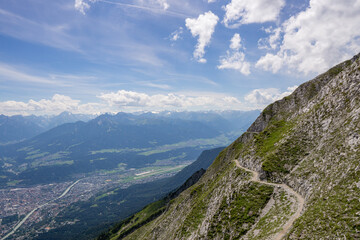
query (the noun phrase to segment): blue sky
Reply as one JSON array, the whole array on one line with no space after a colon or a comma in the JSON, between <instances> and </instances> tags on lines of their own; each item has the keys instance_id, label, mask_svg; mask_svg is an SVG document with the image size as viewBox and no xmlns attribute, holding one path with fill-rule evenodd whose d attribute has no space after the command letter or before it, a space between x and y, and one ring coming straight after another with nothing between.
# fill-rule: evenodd
<instances>
[{"instance_id":1,"label":"blue sky","mask_svg":"<svg viewBox=\"0 0 360 240\"><path fill-rule=\"evenodd\" d=\"M258 109L292 92L297 86L338 63L360 52L360 0L347 0L343 1L327 0L308 1L304 0L181 0L12 0L0 0L0 114L55 114L65 111L95 114L106 112L132 111Z\"/></svg>"}]
</instances>

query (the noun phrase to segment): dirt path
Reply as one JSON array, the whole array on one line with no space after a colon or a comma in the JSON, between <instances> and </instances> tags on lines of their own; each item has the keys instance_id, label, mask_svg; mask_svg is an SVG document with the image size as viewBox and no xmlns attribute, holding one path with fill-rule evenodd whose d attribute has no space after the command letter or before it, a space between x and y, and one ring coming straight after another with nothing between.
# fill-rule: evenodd
<instances>
[{"instance_id":1,"label":"dirt path","mask_svg":"<svg viewBox=\"0 0 360 240\"><path fill-rule=\"evenodd\" d=\"M297 204L298 206L297 210L290 218L287 223L283 226L282 230L275 235L273 239L274 240L281 240L286 234L292 226L296 219L300 217L304 204L305 201L303 197L291 188L285 184L281 184L271 183L263 181L260 180L258 172L242 167L238 161L239 160L234 160L236 164L236 166L244 170L252 173L252 176L251 181L273 186L282 188L287 192L290 194L295 196L297 200Z\"/></svg>"}]
</instances>

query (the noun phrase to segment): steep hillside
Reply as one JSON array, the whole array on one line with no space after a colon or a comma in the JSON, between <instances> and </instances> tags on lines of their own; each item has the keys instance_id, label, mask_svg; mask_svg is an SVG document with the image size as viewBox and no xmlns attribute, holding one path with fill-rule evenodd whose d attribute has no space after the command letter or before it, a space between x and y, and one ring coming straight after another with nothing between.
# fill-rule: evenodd
<instances>
[{"instance_id":1,"label":"steep hillside","mask_svg":"<svg viewBox=\"0 0 360 240\"><path fill-rule=\"evenodd\" d=\"M168 204L165 211L155 219L123 238L126 239L283 239L360 239L360 61L360 54L350 60L338 65L312 80L303 84L291 95L268 106L246 132L220 154L197 184L186 190ZM110 239L122 239L122 229L112 235Z\"/></svg>"}]
</instances>

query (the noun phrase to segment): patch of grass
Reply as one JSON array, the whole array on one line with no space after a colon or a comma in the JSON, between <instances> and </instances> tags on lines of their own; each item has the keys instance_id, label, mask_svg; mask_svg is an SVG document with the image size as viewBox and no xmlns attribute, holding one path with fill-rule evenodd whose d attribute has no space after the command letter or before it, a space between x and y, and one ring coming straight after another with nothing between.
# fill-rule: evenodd
<instances>
[{"instance_id":1,"label":"patch of grass","mask_svg":"<svg viewBox=\"0 0 360 240\"><path fill-rule=\"evenodd\" d=\"M255 136L256 151L258 155L259 155L263 157L267 155L268 153L273 151L277 148L275 144L279 142L284 136L285 134L291 130L292 126L292 125L284 120L280 120L282 121L271 121L267 127L259 134Z\"/></svg>"},{"instance_id":2,"label":"patch of grass","mask_svg":"<svg viewBox=\"0 0 360 240\"><path fill-rule=\"evenodd\" d=\"M214 190L219 187L223 178L229 174L229 172L235 168L235 163L231 162L225 169L221 171L221 174L217 175L213 182L212 180L209 186L205 186L205 184L194 185L190 191L191 201L193 202L191 211L187 216L182 225L180 229L180 234L183 238L187 236L193 231L194 231L203 220L205 216L208 206L208 201L211 197ZM226 154L225 150L221 152L217 158L218 161L222 161Z\"/></svg>"},{"instance_id":3,"label":"patch of grass","mask_svg":"<svg viewBox=\"0 0 360 240\"><path fill-rule=\"evenodd\" d=\"M268 156L264 162L262 164L262 169L266 172L274 172L289 173L289 172L284 166L286 163L286 161L282 160L280 157L275 154L271 154L273 155Z\"/></svg>"},{"instance_id":4,"label":"patch of grass","mask_svg":"<svg viewBox=\"0 0 360 240\"><path fill-rule=\"evenodd\" d=\"M271 116L273 115L273 104L271 104L265 108L262 113L262 114L265 118L266 115Z\"/></svg>"},{"instance_id":5,"label":"patch of grass","mask_svg":"<svg viewBox=\"0 0 360 240\"><path fill-rule=\"evenodd\" d=\"M90 151L90 154L93 155L97 154L112 153L116 154L116 153L133 152L140 152L146 150L146 149L127 148L123 148L125 149L105 149Z\"/></svg>"},{"instance_id":6,"label":"patch of grass","mask_svg":"<svg viewBox=\"0 0 360 240\"><path fill-rule=\"evenodd\" d=\"M230 237L233 239L238 239L245 234L249 230L261 213L261 209L265 207L273 192L273 188L274 187L257 183L250 183L250 184L241 188L239 192L234 193L230 198L224 197L220 206L217 212L212 219L207 237L210 239L226 239Z\"/></svg>"},{"instance_id":7,"label":"patch of grass","mask_svg":"<svg viewBox=\"0 0 360 240\"><path fill-rule=\"evenodd\" d=\"M49 154L49 152L42 152L44 153L39 153L31 155L25 158L26 160L30 160L40 158L45 156ZM29 152L28 154L30 154Z\"/></svg>"},{"instance_id":8,"label":"patch of grass","mask_svg":"<svg viewBox=\"0 0 360 240\"><path fill-rule=\"evenodd\" d=\"M331 77L333 77L339 74L343 69L343 67L341 66L336 66L334 67L329 70L328 70L327 74Z\"/></svg>"},{"instance_id":9,"label":"patch of grass","mask_svg":"<svg viewBox=\"0 0 360 240\"><path fill-rule=\"evenodd\" d=\"M234 151L232 155L236 157L234 158L237 159L240 157L240 154L244 144L240 142L238 143L234 146Z\"/></svg>"},{"instance_id":10,"label":"patch of grass","mask_svg":"<svg viewBox=\"0 0 360 240\"><path fill-rule=\"evenodd\" d=\"M29 147L25 147L18 149L17 148L17 152L23 151L28 152L32 150L33 150L33 148L28 146Z\"/></svg>"},{"instance_id":11,"label":"patch of grass","mask_svg":"<svg viewBox=\"0 0 360 240\"><path fill-rule=\"evenodd\" d=\"M217 169L221 166L222 161L224 161L226 154L227 148L225 149L219 153L219 154L214 161L211 166L212 168Z\"/></svg>"},{"instance_id":12,"label":"patch of grass","mask_svg":"<svg viewBox=\"0 0 360 240\"><path fill-rule=\"evenodd\" d=\"M317 91L316 84L313 82L311 82L308 90L307 91L308 99L310 99L314 97L317 93Z\"/></svg>"},{"instance_id":13,"label":"patch of grass","mask_svg":"<svg viewBox=\"0 0 360 240\"><path fill-rule=\"evenodd\" d=\"M139 153L138 154L138 155L147 156L149 156L155 154L164 153L172 150L170 149L157 149L153 150L147 151Z\"/></svg>"},{"instance_id":14,"label":"patch of grass","mask_svg":"<svg viewBox=\"0 0 360 240\"><path fill-rule=\"evenodd\" d=\"M137 229L158 217L161 213L165 212L167 201L163 199L158 201L157 201L148 205L143 209L131 217L121 222L113 227L110 231L111 234L117 236L113 238L115 239L121 239L125 237L133 232Z\"/></svg>"},{"instance_id":15,"label":"patch of grass","mask_svg":"<svg viewBox=\"0 0 360 240\"><path fill-rule=\"evenodd\" d=\"M262 169L266 172L270 174L274 173L281 174L287 174L292 167L296 165L300 158L306 156L306 149L308 144L305 137L296 137L286 138L287 135L290 134L294 126L295 126L294 121L289 121L282 120L278 121L270 121L269 125L260 133L255 137L255 144L256 154L263 159L262 165Z\"/></svg>"},{"instance_id":16,"label":"patch of grass","mask_svg":"<svg viewBox=\"0 0 360 240\"><path fill-rule=\"evenodd\" d=\"M40 149L36 149L38 150L34 150L30 152L27 152L27 155L34 155L39 153L40 151Z\"/></svg>"},{"instance_id":17,"label":"patch of grass","mask_svg":"<svg viewBox=\"0 0 360 240\"><path fill-rule=\"evenodd\" d=\"M111 192L108 192L96 197L95 200L95 201L99 201L99 200L108 196L111 195L115 194L114 191L109 191Z\"/></svg>"},{"instance_id":18,"label":"patch of grass","mask_svg":"<svg viewBox=\"0 0 360 240\"><path fill-rule=\"evenodd\" d=\"M344 68L349 67L351 64L351 60L348 60L343 63L337 65L326 72L325 75L326 75L330 77L334 77L338 75L338 74L344 70Z\"/></svg>"},{"instance_id":19,"label":"patch of grass","mask_svg":"<svg viewBox=\"0 0 360 240\"><path fill-rule=\"evenodd\" d=\"M184 236L188 236L190 232L191 231L195 229L202 221L205 216L207 208L207 204L206 204L204 199L201 199L196 202L195 206L190 213L186 218L183 223L183 227L181 229L181 235Z\"/></svg>"},{"instance_id":20,"label":"patch of grass","mask_svg":"<svg viewBox=\"0 0 360 240\"><path fill-rule=\"evenodd\" d=\"M23 180L12 180L14 181L7 182L7 186L15 186Z\"/></svg>"},{"instance_id":21,"label":"patch of grass","mask_svg":"<svg viewBox=\"0 0 360 240\"><path fill-rule=\"evenodd\" d=\"M190 194L192 197L193 206L191 211L187 216L180 229L180 233L182 237L186 237L200 225L204 218L206 214L208 207L209 202L208 201L211 197L215 189L218 189L223 184L227 184L223 180L233 171L235 170L235 175L232 177L238 178L245 179L249 177L249 175L246 171L236 168L235 164L233 161L225 165L226 167L221 170L221 174L216 175L216 178L207 186L204 184L198 185L193 187ZM224 150L218 157L218 161L222 161L225 156L226 152Z\"/></svg>"},{"instance_id":22,"label":"patch of grass","mask_svg":"<svg viewBox=\"0 0 360 240\"><path fill-rule=\"evenodd\" d=\"M256 225L247 235L248 239L256 240L269 239L276 233L281 230L281 228L289 219L293 215L295 210L292 209L293 203L289 199L293 197L288 195L282 190L279 191L281 192L273 194L274 203L269 210L256 224Z\"/></svg>"}]
</instances>

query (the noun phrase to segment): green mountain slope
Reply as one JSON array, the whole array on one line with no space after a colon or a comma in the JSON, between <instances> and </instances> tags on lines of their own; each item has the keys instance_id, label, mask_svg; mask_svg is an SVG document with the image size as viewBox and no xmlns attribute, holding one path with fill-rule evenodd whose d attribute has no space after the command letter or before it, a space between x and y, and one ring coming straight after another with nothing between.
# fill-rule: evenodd
<instances>
[{"instance_id":1,"label":"green mountain slope","mask_svg":"<svg viewBox=\"0 0 360 240\"><path fill-rule=\"evenodd\" d=\"M360 239L360 74L360 54L350 60L338 65L312 80L301 85L293 94L268 106L246 132L232 144L222 151L197 184L188 189L167 204L165 211L155 219L125 237L125 239L305 239ZM121 229L112 235L112 239L122 239Z\"/></svg>"}]
</instances>

